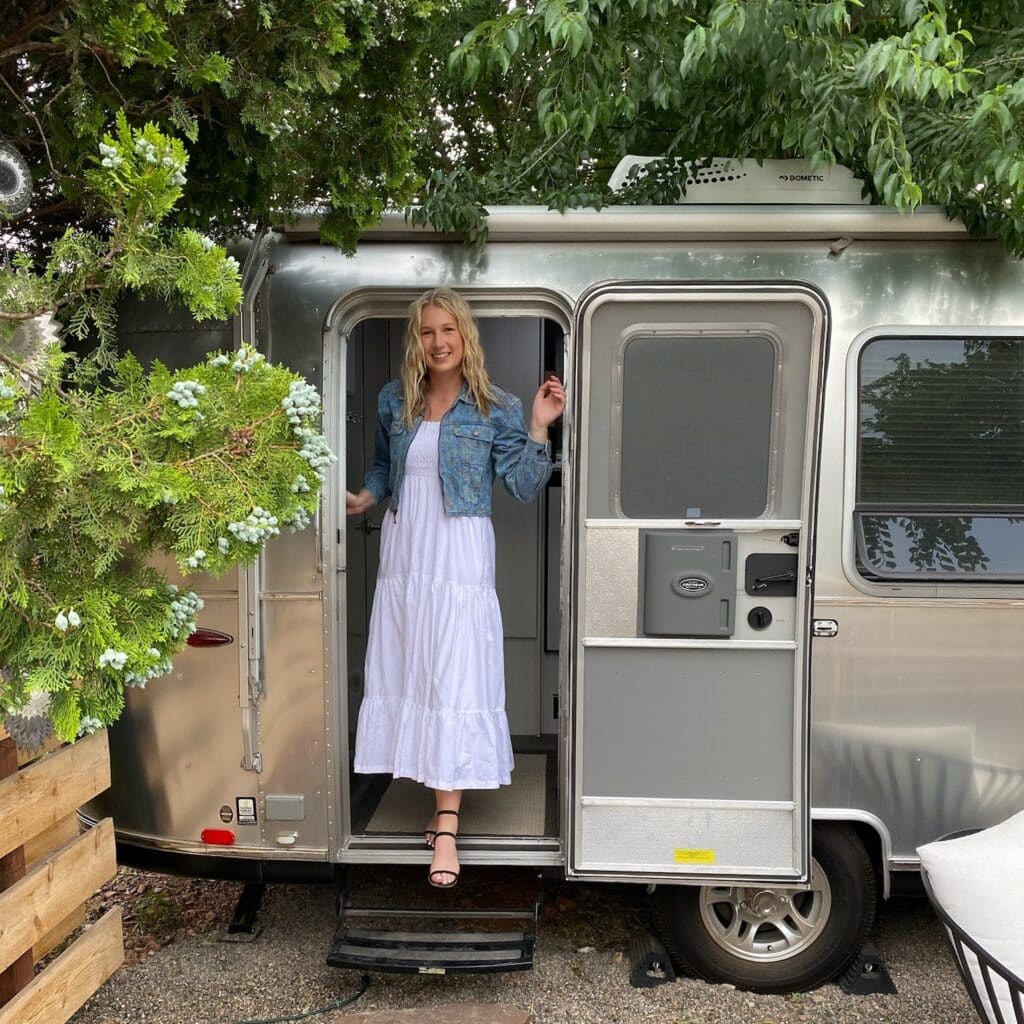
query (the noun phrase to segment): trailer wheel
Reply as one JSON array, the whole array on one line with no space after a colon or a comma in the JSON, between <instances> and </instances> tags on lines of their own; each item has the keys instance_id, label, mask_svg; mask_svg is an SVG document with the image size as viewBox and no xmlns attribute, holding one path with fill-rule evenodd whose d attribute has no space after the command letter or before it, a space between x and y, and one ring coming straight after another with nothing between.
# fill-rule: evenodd
<instances>
[{"instance_id":1,"label":"trailer wheel","mask_svg":"<svg viewBox=\"0 0 1024 1024\"><path fill-rule=\"evenodd\" d=\"M711 982L729 982L741 988L765 993L799 991L813 988L841 974L855 959L866 940L874 918L877 891L874 872L863 843L849 825L827 823L814 827L811 884L810 890L763 887L699 886L663 886L654 891L654 921L677 968Z\"/></svg>"}]
</instances>

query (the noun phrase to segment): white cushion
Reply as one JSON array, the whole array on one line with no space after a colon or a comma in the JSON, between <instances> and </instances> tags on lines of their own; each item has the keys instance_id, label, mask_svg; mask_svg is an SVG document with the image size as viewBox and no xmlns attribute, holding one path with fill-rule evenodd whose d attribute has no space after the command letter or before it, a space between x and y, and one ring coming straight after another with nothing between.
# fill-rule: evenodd
<instances>
[{"instance_id":1,"label":"white cushion","mask_svg":"<svg viewBox=\"0 0 1024 1024\"><path fill-rule=\"evenodd\" d=\"M917 850L938 903L954 921L997 962L1018 976L1024 978L1024 811L980 833L922 846ZM993 974L993 984L1005 1022L1016 1020L1008 988L1002 980ZM984 1006L989 1002L980 972L971 952L964 950ZM989 1022L996 1024L995 1014L988 1011Z\"/></svg>"}]
</instances>

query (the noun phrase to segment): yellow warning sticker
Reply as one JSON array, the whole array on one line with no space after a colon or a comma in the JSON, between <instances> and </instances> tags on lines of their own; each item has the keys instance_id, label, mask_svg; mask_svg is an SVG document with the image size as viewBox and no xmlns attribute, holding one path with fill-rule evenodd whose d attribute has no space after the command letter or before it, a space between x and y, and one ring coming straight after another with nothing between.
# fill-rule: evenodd
<instances>
[{"instance_id":1,"label":"yellow warning sticker","mask_svg":"<svg viewBox=\"0 0 1024 1024\"><path fill-rule=\"evenodd\" d=\"M711 849L678 848L674 850L674 862L678 864L713 864L715 861L715 851Z\"/></svg>"}]
</instances>

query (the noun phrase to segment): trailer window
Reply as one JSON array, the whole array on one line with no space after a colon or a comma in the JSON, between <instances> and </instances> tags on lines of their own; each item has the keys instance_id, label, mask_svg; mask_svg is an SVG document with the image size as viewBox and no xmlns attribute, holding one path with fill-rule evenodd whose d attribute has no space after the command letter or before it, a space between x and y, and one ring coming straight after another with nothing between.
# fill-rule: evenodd
<instances>
[{"instance_id":1,"label":"trailer window","mask_svg":"<svg viewBox=\"0 0 1024 1024\"><path fill-rule=\"evenodd\" d=\"M879 338L863 348L859 369L859 449L855 521L858 568L868 578L902 580L924 579L987 582L1024 579L1024 339L1003 337L917 338Z\"/></svg>"},{"instance_id":2,"label":"trailer window","mask_svg":"<svg viewBox=\"0 0 1024 1024\"><path fill-rule=\"evenodd\" d=\"M755 518L766 514L772 437L773 382L776 357L774 342L767 336L722 337L638 336L627 341L622 358L621 444L619 466L621 512L632 518L709 517L719 519Z\"/></svg>"}]
</instances>

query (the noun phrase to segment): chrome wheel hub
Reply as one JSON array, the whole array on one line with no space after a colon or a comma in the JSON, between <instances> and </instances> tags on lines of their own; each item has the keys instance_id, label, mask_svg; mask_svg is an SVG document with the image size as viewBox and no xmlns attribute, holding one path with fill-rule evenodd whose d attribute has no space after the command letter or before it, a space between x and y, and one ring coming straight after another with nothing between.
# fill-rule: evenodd
<instances>
[{"instance_id":1,"label":"chrome wheel hub","mask_svg":"<svg viewBox=\"0 0 1024 1024\"><path fill-rule=\"evenodd\" d=\"M808 890L779 888L708 886L701 890L699 906L701 919L715 943L738 958L758 962L780 961L794 956L817 940L828 922L831 909L831 891L827 878L816 861L812 861L810 886Z\"/></svg>"}]
</instances>

